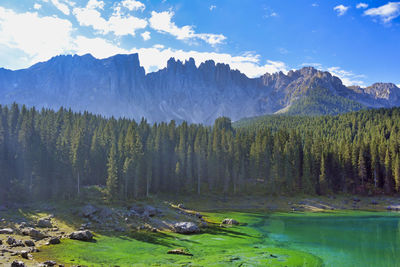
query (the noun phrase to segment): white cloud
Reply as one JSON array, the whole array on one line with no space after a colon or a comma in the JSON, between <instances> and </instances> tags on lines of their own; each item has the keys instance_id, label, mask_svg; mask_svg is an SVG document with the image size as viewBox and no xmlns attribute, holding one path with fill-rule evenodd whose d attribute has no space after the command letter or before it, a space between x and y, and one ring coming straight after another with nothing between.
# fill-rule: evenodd
<instances>
[{"instance_id":1,"label":"white cloud","mask_svg":"<svg viewBox=\"0 0 400 267\"><path fill-rule=\"evenodd\" d=\"M144 41L146 41L150 39L151 37L150 32L148 31L146 31L141 34L141 35Z\"/></svg>"},{"instance_id":2,"label":"white cloud","mask_svg":"<svg viewBox=\"0 0 400 267\"><path fill-rule=\"evenodd\" d=\"M357 9L362 9L360 8L364 9L368 7L368 4L364 3L358 3L356 6Z\"/></svg>"},{"instance_id":3,"label":"white cloud","mask_svg":"<svg viewBox=\"0 0 400 267\"><path fill-rule=\"evenodd\" d=\"M209 8L210 11L213 11L216 7L216 5L211 5Z\"/></svg>"},{"instance_id":4,"label":"white cloud","mask_svg":"<svg viewBox=\"0 0 400 267\"><path fill-rule=\"evenodd\" d=\"M16 13L12 10L0 7L0 43L8 49L15 51L22 51L25 55L26 59L23 61L32 62L46 60L55 55L64 53L69 50L71 43L71 34L73 29L70 21L53 16L48 16L40 17L36 12ZM17 65L19 63L13 63Z\"/></svg>"},{"instance_id":5,"label":"white cloud","mask_svg":"<svg viewBox=\"0 0 400 267\"><path fill-rule=\"evenodd\" d=\"M74 8L73 13L81 26L89 26L96 30L102 34L112 33L118 36L130 35L135 36L135 31L139 29L143 29L147 27L147 21L143 19L138 18L131 15L123 15L121 12L120 7L117 7L115 11L108 20L104 19L98 9L104 9L104 2L102 1L90 0L85 8Z\"/></svg>"},{"instance_id":6,"label":"white cloud","mask_svg":"<svg viewBox=\"0 0 400 267\"><path fill-rule=\"evenodd\" d=\"M174 15L174 11L169 11L159 12L151 11L151 17L149 20L151 27L159 32L163 33L167 33L173 35L179 40L191 40L200 39L204 41L213 46L222 43L226 38L224 35L220 34L199 33L195 33L193 27L188 25L182 27L178 27L175 23L171 21Z\"/></svg>"},{"instance_id":7,"label":"white cloud","mask_svg":"<svg viewBox=\"0 0 400 267\"><path fill-rule=\"evenodd\" d=\"M379 16L383 23L388 23L399 16L400 16L400 2L390 2L385 5L375 8L371 8L365 11L364 14L370 16Z\"/></svg>"},{"instance_id":8,"label":"white cloud","mask_svg":"<svg viewBox=\"0 0 400 267\"><path fill-rule=\"evenodd\" d=\"M264 7L263 10L264 8L264 13L263 18L277 17L279 16L277 12L275 12L272 8L268 7Z\"/></svg>"},{"instance_id":9,"label":"white cloud","mask_svg":"<svg viewBox=\"0 0 400 267\"><path fill-rule=\"evenodd\" d=\"M60 2L60 0L51 0L52 4L59 10L66 15L69 15L70 14L70 10L68 5L64 3Z\"/></svg>"},{"instance_id":10,"label":"white cloud","mask_svg":"<svg viewBox=\"0 0 400 267\"><path fill-rule=\"evenodd\" d=\"M335 6L334 9L338 14L338 16L342 16L348 11L349 7L347 6L345 6L341 4L342 5Z\"/></svg>"},{"instance_id":11,"label":"white cloud","mask_svg":"<svg viewBox=\"0 0 400 267\"><path fill-rule=\"evenodd\" d=\"M82 36L78 36L74 41L73 47L73 52L79 55L87 54L88 53L92 54L95 58L104 58L109 57L116 54L123 54L127 53L127 51L113 44L105 39L101 38L89 38Z\"/></svg>"},{"instance_id":12,"label":"white cloud","mask_svg":"<svg viewBox=\"0 0 400 267\"><path fill-rule=\"evenodd\" d=\"M318 7L320 5L318 3L314 3L310 6L314 7Z\"/></svg>"},{"instance_id":13,"label":"white cloud","mask_svg":"<svg viewBox=\"0 0 400 267\"><path fill-rule=\"evenodd\" d=\"M300 65L303 67L309 67L309 66L319 69L321 69L322 71L323 67L322 69L322 64L318 63L304 63Z\"/></svg>"},{"instance_id":14,"label":"white cloud","mask_svg":"<svg viewBox=\"0 0 400 267\"><path fill-rule=\"evenodd\" d=\"M400 88L400 84L396 84L397 87Z\"/></svg>"},{"instance_id":15,"label":"white cloud","mask_svg":"<svg viewBox=\"0 0 400 267\"><path fill-rule=\"evenodd\" d=\"M339 67L330 67L326 69L334 75L338 77L342 80L343 84L347 86L354 85L365 86L364 81L360 80L363 78L365 78L365 76L363 75L359 75L352 73L354 72L344 70Z\"/></svg>"},{"instance_id":16,"label":"white cloud","mask_svg":"<svg viewBox=\"0 0 400 267\"><path fill-rule=\"evenodd\" d=\"M37 10L41 9L42 5L38 3L35 3L33 7L34 7L35 10Z\"/></svg>"},{"instance_id":17,"label":"white cloud","mask_svg":"<svg viewBox=\"0 0 400 267\"><path fill-rule=\"evenodd\" d=\"M122 6L126 7L130 11L138 10L143 11L145 9L145 5L142 3L138 1L132 0L125 0L121 2Z\"/></svg>"},{"instance_id":18,"label":"white cloud","mask_svg":"<svg viewBox=\"0 0 400 267\"><path fill-rule=\"evenodd\" d=\"M104 5L105 5L103 1L93 0L89 0L86 7L88 9L104 9Z\"/></svg>"}]
</instances>

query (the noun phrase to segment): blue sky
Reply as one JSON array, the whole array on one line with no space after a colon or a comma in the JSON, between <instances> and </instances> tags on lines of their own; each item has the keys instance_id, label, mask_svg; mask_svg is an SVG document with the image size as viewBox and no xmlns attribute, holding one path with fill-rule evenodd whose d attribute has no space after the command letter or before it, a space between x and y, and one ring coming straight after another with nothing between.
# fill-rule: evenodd
<instances>
[{"instance_id":1,"label":"blue sky","mask_svg":"<svg viewBox=\"0 0 400 267\"><path fill-rule=\"evenodd\" d=\"M81 54L90 53L99 59L119 53L138 53L142 64L148 73L164 67L168 58L173 57L183 60L193 56L198 64L208 59L230 64L232 68L238 69L251 77L256 77L266 72L286 71L310 65L320 69L329 71L342 79L346 85L355 84L365 86L378 81L400 83L400 2L376 1L356 1L254 0L192 0L188 1L168 0L124 0L114 1L102 0L0 0L0 67L15 69L27 67L37 62L46 60L58 54Z\"/></svg>"}]
</instances>

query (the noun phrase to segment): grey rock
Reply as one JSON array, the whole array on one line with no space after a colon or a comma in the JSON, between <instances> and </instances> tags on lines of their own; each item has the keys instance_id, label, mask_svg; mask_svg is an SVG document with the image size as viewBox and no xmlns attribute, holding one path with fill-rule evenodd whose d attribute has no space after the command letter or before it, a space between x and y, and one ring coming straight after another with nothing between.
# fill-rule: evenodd
<instances>
[{"instance_id":1,"label":"grey rock","mask_svg":"<svg viewBox=\"0 0 400 267\"><path fill-rule=\"evenodd\" d=\"M77 231L70 234L69 237L71 239L82 241L89 241L93 240L93 235L90 231L86 230L82 231Z\"/></svg>"},{"instance_id":2,"label":"grey rock","mask_svg":"<svg viewBox=\"0 0 400 267\"><path fill-rule=\"evenodd\" d=\"M23 250L23 251L20 252L22 258L27 259L29 259L31 256L28 251Z\"/></svg>"},{"instance_id":3,"label":"grey rock","mask_svg":"<svg viewBox=\"0 0 400 267\"><path fill-rule=\"evenodd\" d=\"M222 224L229 225L239 225L239 222L234 219L230 218L227 218L223 220L222 223Z\"/></svg>"},{"instance_id":4,"label":"grey rock","mask_svg":"<svg viewBox=\"0 0 400 267\"><path fill-rule=\"evenodd\" d=\"M13 234L14 232L14 230L10 228L2 228L4 229L0 229L0 234Z\"/></svg>"},{"instance_id":5,"label":"grey rock","mask_svg":"<svg viewBox=\"0 0 400 267\"><path fill-rule=\"evenodd\" d=\"M54 261L49 260L49 261L44 262L43 265L46 266L55 266L57 263Z\"/></svg>"},{"instance_id":6,"label":"grey rock","mask_svg":"<svg viewBox=\"0 0 400 267\"><path fill-rule=\"evenodd\" d=\"M61 243L60 239L57 237L51 237L49 241L47 242L52 245L59 244Z\"/></svg>"},{"instance_id":7,"label":"grey rock","mask_svg":"<svg viewBox=\"0 0 400 267\"><path fill-rule=\"evenodd\" d=\"M109 208L105 207L103 209L102 207L98 213L98 217L102 219L102 220L107 219L108 219L113 215L113 211Z\"/></svg>"},{"instance_id":8,"label":"grey rock","mask_svg":"<svg viewBox=\"0 0 400 267\"><path fill-rule=\"evenodd\" d=\"M89 217L98 211L98 208L90 204L87 205L83 207L82 206L81 212L82 216L87 217Z\"/></svg>"},{"instance_id":9,"label":"grey rock","mask_svg":"<svg viewBox=\"0 0 400 267\"><path fill-rule=\"evenodd\" d=\"M200 232L200 229L195 223L191 222L180 222L173 225L173 227L175 232L183 234L191 234Z\"/></svg>"},{"instance_id":10,"label":"grey rock","mask_svg":"<svg viewBox=\"0 0 400 267\"><path fill-rule=\"evenodd\" d=\"M9 236L6 241L6 242L8 245L12 245L16 243L16 239L10 236Z\"/></svg>"},{"instance_id":11,"label":"grey rock","mask_svg":"<svg viewBox=\"0 0 400 267\"><path fill-rule=\"evenodd\" d=\"M25 267L25 266L24 262L16 260L15 260L11 263L11 267Z\"/></svg>"},{"instance_id":12,"label":"grey rock","mask_svg":"<svg viewBox=\"0 0 400 267\"><path fill-rule=\"evenodd\" d=\"M30 228L26 230L24 228L24 232L23 233L25 234L27 230L28 235L33 238L36 239L40 240L47 237L47 235L40 231L33 228Z\"/></svg>"},{"instance_id":13,"label":"grey rock","mask_svg":"<svg viewBox=\"0 0 400 267\"><path fill-rule=\"evenodd\" d=\"M32 240L26 240L25 239L24 244L29 247L34 247L35 245L34 241Z\"/></svg>"},{"instance_id":14,"label":"grey rock","mask_svg":"<svg viewBox=\"0 0 400 267\"><path fill-rule=\"evenodd\" d=\"M43 219L39 219L37 223L37 226L41 228L52 228L53 226L50 219L46 218L41 218Z\"/></svg>"}]
</instances>

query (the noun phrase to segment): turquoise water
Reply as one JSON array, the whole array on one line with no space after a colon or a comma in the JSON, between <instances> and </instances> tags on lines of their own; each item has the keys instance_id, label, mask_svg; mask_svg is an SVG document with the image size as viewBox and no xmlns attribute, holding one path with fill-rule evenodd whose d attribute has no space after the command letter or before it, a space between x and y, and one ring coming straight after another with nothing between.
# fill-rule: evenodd
<instances>
[{"instance_id":1,"label":"turquoise water","mask_svg":"<svg viewBox=\"0 0 400 267\"><path fill-rule=\"evenodd\" d=\"M383 266L400 266L400 215L395 213L381 212L349 212L345 213L323 214L275 214L267 217L256 225L265 235L266 240L271 241L276 245L286 248L304 251L318 256L323 259L325 266L372 266L376 267Z\"/></svg>"}]
</instances>

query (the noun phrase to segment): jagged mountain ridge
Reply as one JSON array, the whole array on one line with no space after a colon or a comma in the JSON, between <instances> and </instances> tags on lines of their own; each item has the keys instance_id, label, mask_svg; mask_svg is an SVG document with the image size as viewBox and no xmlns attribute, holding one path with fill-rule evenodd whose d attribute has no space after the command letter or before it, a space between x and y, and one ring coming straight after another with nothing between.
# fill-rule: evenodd
<instances>
[{"instance_id":1,"label":"jagged mountain ridge","mask_svg":"<svg viewBox=\"0 0 400 267\"><path fill-rule=\"evenodd\" d=\"M211 60L202 63L197 67L193 58L184 62L171 58L164 69L146 74L144 68L140 66L138 54L119 55L99 60L88 54L83 56L71 55L54 57L48 61L35 64L29 68L15 71L0 68L0 104L16 102L32 106L58 109L62 106L78 111L85 110L107 116L127 117L139 120L142 116L152 122L175 120L209 124L220 116L227 116L235 120L246 117L283 112L302 113L302 103L305 102L309 105L326 105L325 113L334 113L367 107L388 107L400 105L400 89L393 84L379 83L366 88L344 86L340 79L327 72L320 71L310 67L305 67L299 70L282 73L266 74L258 78L249 78L241 72L231 69L229 65L217 63ZM303 101L314 96L325 97L324 101ZM336 103L343 103L344 107Z\"/></svg>"}]
</instances>

